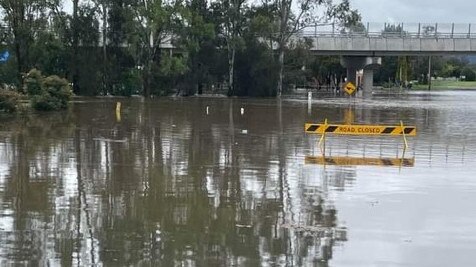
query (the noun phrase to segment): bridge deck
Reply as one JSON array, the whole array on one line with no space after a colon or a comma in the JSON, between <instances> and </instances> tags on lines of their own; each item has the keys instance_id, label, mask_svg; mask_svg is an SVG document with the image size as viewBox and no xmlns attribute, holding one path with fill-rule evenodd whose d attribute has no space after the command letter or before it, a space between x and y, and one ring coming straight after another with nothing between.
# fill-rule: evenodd
<instances>
[{"instance_id":1,"label":"bridge deck","mask_svg":"<svg viewBox=\"0 0 476 267\"><path fill-rule=\"evenodd\" d=\"M468 24L464 25L450 24L420 24L380 24L384 27L380 29L371 24L367 24L366 28L355 31L336 30L335 26L331 24L309 26L304 29L291 40L295 41L305 39L312 41L312 51L317 54L332 55L351 55L374 56L405 55L429 55L440 54L444 55L453 54L476 54L476 25Z\"/></svg>"}]
</instances>

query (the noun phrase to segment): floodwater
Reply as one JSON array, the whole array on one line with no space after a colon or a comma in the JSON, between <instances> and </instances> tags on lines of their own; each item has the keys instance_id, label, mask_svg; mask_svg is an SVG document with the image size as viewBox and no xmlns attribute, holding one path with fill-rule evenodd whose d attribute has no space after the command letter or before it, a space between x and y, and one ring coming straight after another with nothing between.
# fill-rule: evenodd
<instances>
[{"instance_id":1,"label":"floodwater","mask_svg":"<svg viewBox=\"0 0 476 267\"><path fill-rule=\"evenodd\" d=\"M474 266L476 257L476 90L401 94L375 94L371 99L319 97L311 102L304 100L201 98L158 99L147 101L136 99L121 99L122 111L119 119L115 111L116 99L84 99L74 104L70 111L58 113L36 113L0 118L0 265L63 266L349 266ZM418 136L408 137L409 149L403 152L403 138L397 137L326 136L324 160L320 159L319 136L304 134L304 122L323 122L326 118L332 123L376 124L417 126Z\"/></svg>"}]
</instances>

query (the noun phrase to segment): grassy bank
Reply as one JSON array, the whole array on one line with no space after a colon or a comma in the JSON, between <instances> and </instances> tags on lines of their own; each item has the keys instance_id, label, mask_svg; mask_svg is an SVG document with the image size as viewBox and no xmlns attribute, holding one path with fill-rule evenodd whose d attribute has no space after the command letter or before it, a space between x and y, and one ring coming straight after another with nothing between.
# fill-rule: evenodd
<instances>
[{"instance_id":1,"label":"grassy bank","mask_svg":"<svg viewBox=\"0 0 476 267\"><path fill-rule=\"evenodd\" d=\"M476 81L442 81L436 80L438 81L432 81L432 89L476 89ZM424 85L418 84L413 86L414 89L428 89L428 85Z\"/></svg>"}]
</instances>

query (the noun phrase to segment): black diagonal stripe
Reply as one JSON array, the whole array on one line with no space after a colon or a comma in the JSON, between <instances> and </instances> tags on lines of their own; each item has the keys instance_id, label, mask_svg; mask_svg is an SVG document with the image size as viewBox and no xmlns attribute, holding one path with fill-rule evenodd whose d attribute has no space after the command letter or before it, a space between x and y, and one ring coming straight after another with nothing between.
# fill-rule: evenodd
<instances>
[{"instance_id":1,"label":"black diagonal stripe","mask_svg":"<svg viewBox=\"0 0 476 267\"><path fill-rule=\"evenodd\" d=\"M412 161L409 159L403 159L402 165L406 167L408 167L412 166Z\"/></svg>"},{"instance_id":2,"label":"black diagonal stripe","mask_svg":"<svg viewBox=\"0 0 476 267\"><path fill-rule=\"evenodd\" d=\"M397 127L387 127L383 130L385 131L382 131L382 134L389 134L393 132L396 128Z\"/></svg>"},{"instance_id":3,"label":"black diagonal stripe","mask_svg":"<svg viewBox=\"0 0 476 267\"><path fill-rule=\"evenodd\" d=\"M326 132L331 133L336 131L338 127L339 126L329 126L326 130Z\"/></svg>"},{"instance_id":4,"label":"black diagonal stripe","mask_svg":"<svg viewBox=\"0 0 476 267\"><path fill-rule=\"evenodd\" d=\"M381 160L383 165L386 166L390 166L394 165L392 161L387 159L383 159Z\"/></svg>"},{"instance_id":5,"label":"black diagonal stripe","mask_svg":"<svg viewBox=\"0 0 476 267\"><path fill-rule=\"evenodd\" d=\"M317 125L312 125L305 131L312 132L314 132L321 126Z\"/></svg>"},{"instance_id":6,"label":"black diagonal stripe","mask_svg":"<svg viewBox=\"0 0 476 267\"><path fill-rule=\"evenodd\" d=\"M336 163L333 159L327 158L325 158L325 160L326 164L331 165L336 165Z\"/></svg>"},{"instance_id":7,"label":"black diagonal stripe","mask_svg":"<svg viewBox=\"0 0 476 267\"><path fill-rule=\"evenodd\" d=\"M406 133L404 134L409 134L415 130L415 128L413 127L406 127L404 131Z\"/></svg>"}]
</instances>

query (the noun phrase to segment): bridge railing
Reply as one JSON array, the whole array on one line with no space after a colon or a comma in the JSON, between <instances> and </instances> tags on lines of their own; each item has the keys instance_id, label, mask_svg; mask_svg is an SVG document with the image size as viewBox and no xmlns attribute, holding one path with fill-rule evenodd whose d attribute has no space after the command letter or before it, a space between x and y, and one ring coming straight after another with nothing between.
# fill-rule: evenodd
<instances>
[{"instance_id":1,"label":"bridge railing","mask_svg":"<svg viewBox=\"0 0 476 267\"><path fill-rule=\"evenodd\" d=\"M368 37L391 38L476 38L476 24L440 23L363 23L355 27L349 28L343 28L336 24L332 23L326 24L318 24L305 27L299 34L300 36L305 37L360 37L364 36Z\"/></svg>"}]
</instances>

